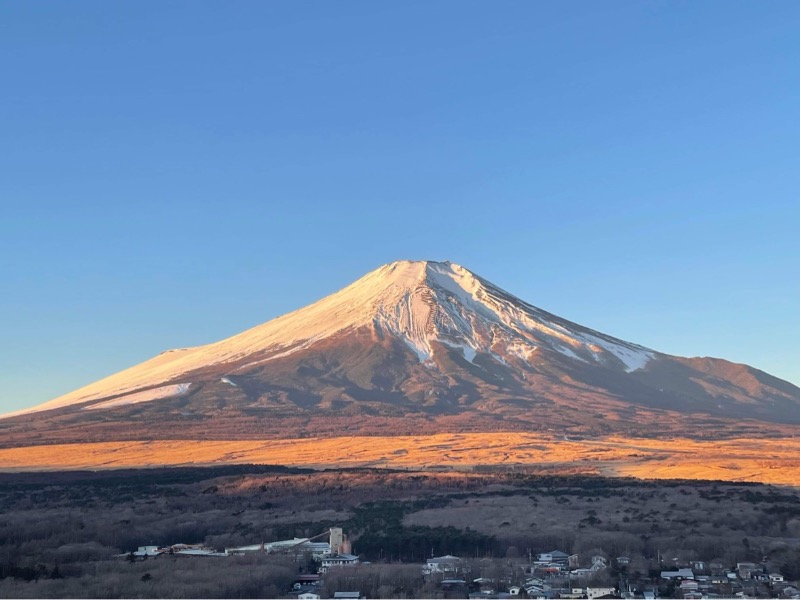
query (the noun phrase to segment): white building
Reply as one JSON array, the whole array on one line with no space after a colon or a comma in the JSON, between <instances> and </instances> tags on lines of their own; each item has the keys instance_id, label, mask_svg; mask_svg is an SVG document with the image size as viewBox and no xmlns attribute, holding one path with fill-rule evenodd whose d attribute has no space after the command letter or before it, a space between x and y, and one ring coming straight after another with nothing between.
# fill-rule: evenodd
<instances>
[{"instance_id":1,"label":"white building","mask_svg":"<svg viewBox=\"0 0 800 600\"><path fill-rule=\"evenodd\" d=\"M694 579L694 575L693 571L689 568L682 568L675 571L661 571L661 579Z\"/></svg>"},{"instance_id":2,"label":"white building","mask_svg":"<svg viewBox=\"0 0 800 600\"><path fill-rule=\"evenodd\" d=\"M321 558L321 565L320 572L326 572L330 567L351 566L359 563L359 559L357 556L350 554L341 554L334 556L329 556Z\"/></svg>"},{"instance_id":3,"label":"white building","mask_svg":"<svg viewBox=\"0 0 800 600\"><path fill-rule=\"evenodd\" d=\"M614 595L616 591L616 588L606 587L596 587L598 588L586 587L586 593L588 600L593 600L600 597L608 595Z\"/></svg>"},{"instance_id":4,"label":"white building","mask_svg":"<svg viewBox=\"0 0 800 600\"><path fill-rule=\"evenodd\" d=\"M550 552L537 554L536 564L547 564L554 563L567 565L571 556L559 550L554 550Z\"/></svg>"},{"instance_id":5,"label":"white building","mask_svg":"<svg viewBox=\"0 0 800 600\"><path fill-rule=\"evenodd\" d=\"M163 551L157 546L139 546L137 551L133 552L133 555L138 557L151 556L155 556L161 554Z\"/></svg>"},{"instance_id":6,"label":"white building","mask_svg":"<svg viewBox=\"0 0 800 600\"><path fill-rule=\"evenodd\" d=\"M451 555L444 555L446 556L435 557L427 560L426 564L423 568L423 571L427 574L435 573L456 572L460 571L462 560L461 558Z\"/></svg>"}]
</instances>

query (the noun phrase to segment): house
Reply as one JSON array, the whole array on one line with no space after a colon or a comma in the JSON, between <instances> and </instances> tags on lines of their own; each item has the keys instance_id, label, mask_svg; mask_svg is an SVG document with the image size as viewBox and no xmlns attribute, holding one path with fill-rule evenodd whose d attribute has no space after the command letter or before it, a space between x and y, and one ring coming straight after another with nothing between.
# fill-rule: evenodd
<instances>
[{"instance_id":1,"label":"house","mask_svg":"<svg viewBox=\"0 0 800 600\"><path fill-rule=\"evenodd\" d=\"M569 564L570 556L566 553L558 550L554 550L546 553L541 553L537 555L537 560L534 562L541 564L548 564L553 563L565 566Z\"/></svg>"},{"instance_id":2,"label":"house","mask_svg":"<svg viewBox=\"0 0 800 600\"><path fill-rule=\"evenodd\" d=\"M157 556L164 551L157 546L141 546L132 554L137 557L144 557Z\"/></svg>"},{"instance_id":3,"label":"house","mask_svg":"<svg viewBox=\"0 0 800 600\"><path fill-rule=\"evenodd\" d=\"M538 587L533 586L525 587L525 592L528 598L547 598L552 597L552 592ZM565 597L562 592L561 597L563 598Z\"/></svg>"},{"instance_id":4,"label":"house","mask_svg":"<svg viewBox=\"0 0 800 600\"><path fill-rule=\"evenodd\" d=\"M781 592L784 597L789 598L794 598L800 595L800 590L799 590L793 586L789 586L785 588Z\"/></svg>"},{"instance_id":5,"label":"house","mask_svg":"<svg viewBox=\"0 0 800 600\"><path fill-rule=\"evenodd\" d=\"M572 579L578 579L592 576L597 572L597 568L591 567L593 568L583 568L575 569L569 572L569 577Z\"/></svg>"},{"instance_id":6,"label":"house","mask_svg":"<svg viewBox=\"0 0 800 600\"><path fill-rule=\"evenodd\" d=\"M619 566L626 566L630 564L630 557L624 556L618 556L620 557L616 557L616 561Z\"/></svg>"},{"instance_id":7,"label":"house","mask_svg":"<svg viewBox=\"0 0 800 600\"><path fill-rule=\"evenodd\" d=\"M473 584L478 586L481 592L489 594L494 594L496 590L495 589L495 585L493 579L482 577L480 577L473 580Z\"/></svg>"},{"instance_id":8,"label":"house","mask_svg":"<svg viewBox=\"0 0 800 600\"><path fill-rule=\"evenodd\" d=\"M784 577L782 574L778 573L770 573L769 576L769 581L772 583L784 582Z\"/></svg>"},{"instance_id":9,"label":"house","mask_svg":"<svg viewBox=\"0 0 800 600\"><path fill-rule=\"evenodd\" d=\"M554 563L549 564L544 566L540 566L538 569L539 571L548 575L549 576L555 576L562 572L565 567Z\"/></svg>"},{"instance_id":10,"label":"house","mask_svg":"<svg viewBox=\"0 0 800 600\"><path fill-rule=\"evenodd\" d=\"M545 596L550 593L551 589L549 585L545 584L544 580L537 578L533 578L526 581L523 586L527 595L529 598ZM515 594L510 590L508 592L514 595L518 595L521 591Z\"/></svg>"},{"instance_id":11,"label":"house","mask_svg":"<svg viewBox=\"0 0 800 600\"><path fill-rule=\"evenodd\" d=\"M520 586L511 586L508 591L509 595L515 596L519 595L522 589Z\"/></svg>"},{"instance_id":12,"label":"house","mask_svg":"<svg viewBox=\"0 0 800 600\"><path fill-rule=\"evenodd\" d=\"M584 568L572 569L569 573L569 578L578 578L587 577L593 575L599 571L606 569L606 563L604 558L598 556L594 556L592 564L589 568Z\"/></svg>"},{"instance_id":13,"label":"house","mask_svg":"<svg viewBox=\"0 0 800 600\"><path fill-rule=\"evenodd\" d=\"M427 560L426 564L423 568L423 572L426 574L436 573L457 572L460 570L462 562L461 558L451 555L444 555L446 556L435 557Z\"/></svg>"},{"instance_id":14,"label":"house","mask_svg":"<svg viewBox=\"0 0 800 600\"><path fill-rule=\"evenodd\" d=\"M307 574L305 575L301 575L293 582L291 595L301 600L319 600L320 598L319 588L321 583L319 574Z\"/></svg>"},{"instance_id":15,"label":"house","mask_svg":"<svg viewBox=\"0 0 800 600\"><path fill-rule=\"evenodd\" d=\"M694 579L694 575L693 571L689 568L681 568L676 571L661 571L661 578L670 580L671 579Z\"/></svg>"},{"instance_id":16,"label":"house","mask_svg":"<svg viewBox=\"0 0 800 600\"><path fill-rule=\"evenodd\" d=\"M698 587L701 589L706 588L711 588L711 581L712 577L708 575L695 575L695 579L698 583Z\"/></svg>"},{"instance_id":17,"label":"house","mask_svg":"<svg viewBox=\"0 0 800 600\"><path fill-rule=\"evenodd\" d=\"M608 587L602 587L592 588L586 587L586 595L588 600L592 600L605 596L614 595L617 589Z\"/></svg>"},{"instance_id":18,"label":"house","mask_svg":"<svg viewBox=\"0 0 800 600\"><path fill-rule=\"evenodd\" d=\"M307 574L301 574L296 577L294 581L294 585L295 589L300 589L305 586L317 586L321 584L321 576L318 574L313 574L309 573Z\"/></svg>"},{"instance_id":19,"label":"house","mask_svg":"<svg viewBox=\"0 0 800 600\"><path fill-rule=\"evenodd\" d=\"M330 567L351 566L359 563L359 559L357 556L350 554L341 554L333 556L322 557L320 572L326 572Z\"/></svg>"},{"instance_id":20,"label":"house","mask_svg":"<svg viewBox=\"0 0 800 600\"><path fill-rule=\"evenodd\" d=\"M741 563L737 563L736 567L736 571L740 579L746 580L750 579L755 574L763 572L763 568L755 563L743 562Z\"/></svg>"}]
</instances>

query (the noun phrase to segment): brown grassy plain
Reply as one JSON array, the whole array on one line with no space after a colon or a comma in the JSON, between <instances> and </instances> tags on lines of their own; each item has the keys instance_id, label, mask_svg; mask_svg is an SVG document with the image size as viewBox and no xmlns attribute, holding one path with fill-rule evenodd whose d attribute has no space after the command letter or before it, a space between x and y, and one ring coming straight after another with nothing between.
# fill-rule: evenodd
<instances>
[{"instance_id":1,"label":"brown grassy plain","mask_svg":"<svg viewBox=\"0 0 800 600\"><path fill-rule=\"evenodd\" d=\"M522 468L557 473L588 473L609 476L630 476L647 479L703 479L800 485L800 438L772 440L748 438L711 441L635 439L616 437L581 440L558 440L550 436L513 432L441 434L423 436L310 438L273 440L202 441L170 440L47 445L0 449L0 471L40 470L113 469L164 466L202 466L236 464L269 464L315 468L333 468L368 467L372 468L470 470L495 467L506 469Z\"/></svg>"}]
</instances>

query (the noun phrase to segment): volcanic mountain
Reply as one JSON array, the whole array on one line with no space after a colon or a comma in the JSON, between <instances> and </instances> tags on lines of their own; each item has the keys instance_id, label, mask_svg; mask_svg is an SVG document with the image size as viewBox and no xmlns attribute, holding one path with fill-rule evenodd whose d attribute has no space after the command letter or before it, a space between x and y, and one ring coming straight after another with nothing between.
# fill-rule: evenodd
<instances>
[{"instance_id":1,"label":"volcanic mountain","mask_svg":"<svg viewBox=\"0 0 800 600\"><path fill-rule=\"evenodd\" d=\"M395 435L443 432L530 431L588 435L735 435L800 423L800 388L748 366L710 358L683 358L668 355L583 327L526 303L464 268L451 262L399 261L378 268L347 287L311 305L224 340L200 347L167 351L147 361L34 408L7 416L0 423L0 432L7 445L45 441L95 441L127 439L219 439L355 435Z\"/></svg>"}]
</instances>

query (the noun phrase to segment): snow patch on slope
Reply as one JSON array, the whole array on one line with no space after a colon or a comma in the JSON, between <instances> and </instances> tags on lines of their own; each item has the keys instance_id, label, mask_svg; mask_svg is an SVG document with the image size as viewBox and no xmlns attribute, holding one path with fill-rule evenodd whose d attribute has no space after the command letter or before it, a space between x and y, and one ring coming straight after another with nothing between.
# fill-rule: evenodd
<instances>
[{"instance_id":1,"label":"snow patch on slope","mask_svg":"<svg viewBox=\"0 0 800 600\"><path fill-rule=\"evenodd\" d=\"M612 354L624 364L626 372L632 372L644 368L654 357L654 352L633 344L615 344L590 334L584 334L584 337L590 344L599 346Z\"/></svg>"},{"instance_id":2,"label":"snow patch on slope","mask_svg":"<svg viewBox=\"0 0 800 600\"><path fill-rule=\"evenodd\" d=\"M574 352L574 351L567 347L563 346L555 346L554 348L560 353L571 358L578 360L582 362L588 362Z\"/></svg>"},{"instance_id":3,"label":"snow patch on slope","mask_svg":"<svg viewBox=\"0 0 800 600\"><path fill-rule=\"evenodd\" d=\"M84 407L84 410L107 409L121 406L137 404L181 395L186 393L191 385L191 383L181 383L179 384L169 385L126 395L118 398Z\"/></svg>"},{"instance_id":4,"label":"snow patch on slope","mask_svg":"<svg viewBox=\"0 0 800 600\"><path fill-rule=\"evenodd\" d=\"M420 362L424 362L428 360L432 357L432 350L429 345L421 343L420 340L416 340L405 336L401 336L402 340L408 347L418 358Z\"/></svg>"},{"instance_id":5,"label":"snow patch on slope","mask_svg":"<svg viewBox=\"0 0 800 600\"><path fill-rule=\"evenodd\" d=\"M464 344L454 343L446 339L442 339L441 342L446 345L457 350L460 350L463 356L468 362L472 363L477 353L475 349L468 345Z\"/></svg>"},{"instance_id":6,"label":"snow patch on slope","mask_svg":"<svg viewBox=\"0 0 800 600\"><path fill-rule=\"evenodd\" d=\"M469 346L461 346L465 360L472 363L477 353L475 349Z\"/></svg>"}]
</instances>

